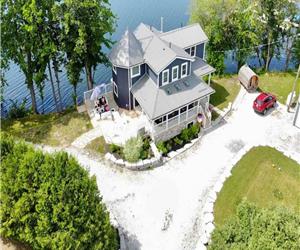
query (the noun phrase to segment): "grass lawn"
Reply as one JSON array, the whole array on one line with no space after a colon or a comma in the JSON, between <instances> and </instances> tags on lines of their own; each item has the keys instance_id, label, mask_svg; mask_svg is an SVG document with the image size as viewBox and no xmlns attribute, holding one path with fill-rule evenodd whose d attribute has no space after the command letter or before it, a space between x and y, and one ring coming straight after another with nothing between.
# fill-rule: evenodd
<instances>
[{"instance_id":1,"label":"grass lawn","mask_svg":"<svg viewBox=\"0 0 300 250\"><path fill-rule=\"evenodd\" d=\"M242 200L244 198L260 207L271 207L274 205L284 206L296 212L300 213L300 165L296 162L288 158L281 153L274 149L269 147L255 147L250 150L237 164L232 170L232 175L226 180L222 189L218 195L214 208L215 221L216 225L223 225L226 219L235 214L236 207Z\"/></svg>"},{"instance_id":2,"label":"grass lawn","mask_svg":"<svg viewBox=\"0 0 300 250\"><path fill-rule=\"evenodd\" d=\"M276 95L280 103L285 104L287 99L288 94L292 91L294 81L296 77L296 73L286 72L288 73L282 72L278 72L280 73L266 73L262 75L259 76L259 86L261 90L268 92L270 92ZM298 81L296 91L297 95L299 94L300 88L300 79L298 79Z\"/></svg>"},{"instance_id":3,"label":"grass lawn","mask_svg":"<svg viewBox=\"0 0 300 250\"><path fill-rule=\"evenodd\" d=\"M226 76L221 78L217 77L212 78L211 85L212 88L216 91L210 98L210 103L221 110L222 110L227 107L228 107L229 102L233 103L240 90L240 85L235 74L234 76L230 75L232 76Z\"/></svg>"},{"instance_id":4,"label":"grass lawn","mask_svg":"<svg viewBox=\"0 0 300 250\"><path fill-rule=\"evenodd\" d=\"M87 131L92 128L89 118L87 114L80 114L75 110L68 110L60 114L58 113L53 113L42 115L31 115L24 118L11 120L1 120L1 127L2 131L7 132L13 136L25 139L27 141L35 143L41 143L53 146L67 146L83 133Z\"/></svg>"},{"instance_id":5,"label":"grass lawn","mask_svg":"<svg viewBox=\"0 0 300 250\"><path fill-rule=\"evenodd\" d=\"M94 153L99 153L97 154L103 155L108 152L109 152L109 147L108 143L107 145L103 136L102 136L93 140L87 145L86 145L85 149Z\"/></svg>"}]
</instances>

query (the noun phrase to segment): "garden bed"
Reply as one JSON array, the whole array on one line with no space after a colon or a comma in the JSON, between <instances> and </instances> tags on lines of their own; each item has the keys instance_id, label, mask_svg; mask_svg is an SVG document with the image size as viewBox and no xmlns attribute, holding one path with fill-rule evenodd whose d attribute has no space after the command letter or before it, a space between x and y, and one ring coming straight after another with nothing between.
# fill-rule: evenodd
<instances>
[{"instance_id":1,"label":"garden bed","mask_svg":"<svg viewBox=\"0 0 300 250\"><path fill-rule=\"evenodd\" d=\"M166 141L157 143L157 147L159 151L163 156L167 156L171 151L176 151L182 148L184 148L185 145L189 143L194 139L198 138L198 136L200 132L200 126L199 124L195 124L191 126L182 130L182 132L178 135Z\"/></svg>"}]
</instances>

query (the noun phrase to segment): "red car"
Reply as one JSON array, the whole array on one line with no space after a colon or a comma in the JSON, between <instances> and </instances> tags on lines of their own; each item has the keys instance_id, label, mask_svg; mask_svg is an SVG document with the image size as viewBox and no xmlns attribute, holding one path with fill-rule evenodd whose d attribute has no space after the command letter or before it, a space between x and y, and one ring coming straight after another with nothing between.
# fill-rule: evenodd
<instances>
[{"instance_id":1,"label":"red car","mask_svg":"<svg viewBox=\"0 0 300 250\"><path fill-rule=\"evenodd\" d=\"M256 98L253 104L253 107L254 111L261 113L265 115L268 109L274 107L275 107L276 101L276 96L273 95L269 93L265 93L263 92Z\"/></svg>"}]
</instances>

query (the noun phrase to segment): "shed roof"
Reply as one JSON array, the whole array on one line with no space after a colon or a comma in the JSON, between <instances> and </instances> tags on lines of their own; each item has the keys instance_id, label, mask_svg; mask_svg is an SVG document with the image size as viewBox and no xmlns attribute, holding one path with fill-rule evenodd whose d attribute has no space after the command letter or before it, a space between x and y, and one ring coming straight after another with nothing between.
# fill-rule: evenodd
<instances>
[{"instance_id":1,"label":"shed roof","mask_svg":"<svg viewBox=\"0 0 300 250\"><path fill-rule=\"evenodd\" d=\"M132 94L137 100L150 119L154 119L159 117L165 114L182 106L207 95L209 95L215 92L212 88L207 85L203 80L199 79L196 75L192 74L192 75L186 78L177 81L171 84L158 88L155 82L146 74L139 82L135 84L131 90Z\"/></svg>"},{"instance_id":2,"label":"shed roof","mask_svg":"<svg viewBox=\"0 0 300 250\"><path fill-rule=\"evenodd\" d=\"M239 71L238 76L239 81L240 81L244 84L245 84L249 85L248 84L250 80L253 76L257 76L253 70L246 64L242 66Z\"/></svg>"},{"instance_id":3,"label":"shed roof","mask_svg":"<svg viewBox=\"0 0 300 250\"><path fill-rule=\"evenodd\" d=\"M114 46L109 54L109 58L112 64L122 67L130 67L134 65L142 63L144 61L143 54L143 50L141 44L137 39L133 33L127 29L122 37L116 45Z\"/></svg>"},{"instance_id":4,"label":"shed roof","mask_svg":"<svg viewBox=\"0 0 300 250\"><path fill-rule=\"evenodd\" d=\"M182 48L186 48L192 46L196 44L203 43L208 41L208 38L205 33L201 27L198 23L194 24L166 32L161 34L159 37L168 42L171 42Z\"/></svg>"}]
</instances>

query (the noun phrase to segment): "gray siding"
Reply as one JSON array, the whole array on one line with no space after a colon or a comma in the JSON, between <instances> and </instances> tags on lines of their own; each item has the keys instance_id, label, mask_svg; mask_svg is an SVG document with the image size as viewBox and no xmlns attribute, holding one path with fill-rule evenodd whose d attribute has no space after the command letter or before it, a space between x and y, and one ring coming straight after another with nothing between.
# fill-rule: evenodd
<instances>
[{"instance_id":1,"label":"gray siding","mask_svg":"<svg viewBox=\"0 0 300 250\"><path fill-rule=\"evenodd\" d=\"M140 76L135 77L131 79L132 83L132 87L145 73L146 69L146 65L144 64L143 63L140 67Z\"/></svg>"},{"instance_id":2,"label":"gray siding","mask_svg":"<svg viewBox=\"0 0 300 250\"><path fill-rule=\"evenodd\" d=\"M147 67L147 73L152 80L156 83L157 83L157 79L158 77L154 71L148 66Z\"/></svg>"},{"instance_id":3,"label":"gray siding","mask_svg":"<svg viewBox=\"0 0 300 250\"><path fill-rule=\"evenodd\" d=\"M122 108L128 109L129 107L129 90L128 75L129 71L128 69L120 68L116 68L117 72L117 75L112 71L113 80L116 84L118 87L118 98L114 93L114 98L118 106Z\"/></svg>"},{"instance_id":4,"label":"gray siding","mask_svg":"<svg viewBox=\"0 0 300 250\"><path fill-rule=\"evenodd\" d=\"M159 76L159 86L162 86L162 72L167 69L169 69L169 82L171 82L172 78L172 68L175 66L179 66L179 77L178 79L182 78L181 77L181 65L186 62L188 62L188 76L190 73L190 61L181 59L175 59L172 63L167 66L169 67L167 67L163 70L162 71Z\"/></svg>"},{"instance_id":5,"label":"gray siding","mask_svg":"<svg viewBox=\"0 0 300 250\"><path fill-rule=\"evenodd\" d=\"M203 43L199 45L197 45L196 52L196 56L203 59L204 57L204 43Z\"/></svg>"}]
</instances>

